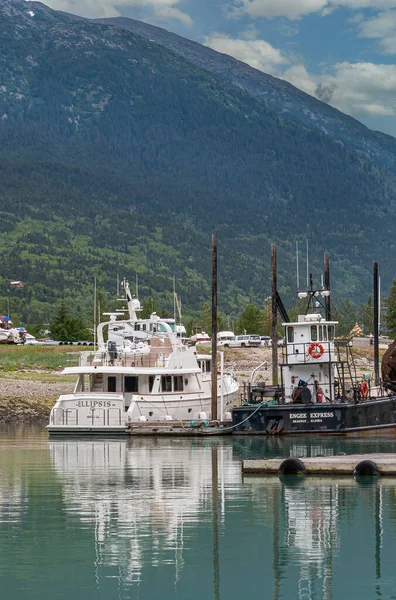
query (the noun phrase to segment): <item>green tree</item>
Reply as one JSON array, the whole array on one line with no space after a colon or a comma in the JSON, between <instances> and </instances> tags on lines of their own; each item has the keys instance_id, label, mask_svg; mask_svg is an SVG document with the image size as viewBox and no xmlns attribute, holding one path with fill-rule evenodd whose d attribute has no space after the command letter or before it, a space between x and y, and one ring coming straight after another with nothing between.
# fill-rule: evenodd
<instances>
[{"instance_id":1,"label":"green tree","mask_svg":"<svg viewBox=\"0 0 396 600\"><path fill-rule=\"evenodd\" d=\"M139 313L139 318L148 319L151 315L153 313L157 311L156 305L153 296L149 296L143 303L142 313Z\"/></svg>"},{"instance_id":2,"label":"green tree","mask_svg":"<svg viewBox=\"0 0 396 600\"><path fill-rule=\"evenodd\" d=\"M384 303L386 310L385 316L385 320L386 326L389 332L394 337L396 333L396 279L393 279L393 282L390 291L389 297L384 299Z\"/></svg>"},{"instance_id":3,"label":"green tree","mask_svg":"<svg viewBox=\"0 0 396 600\"><path fill-rule=\"evenodd\" d=\"M244 333L245 331L249 334L264 334L266 327L266 321L264 312L256 305L252 304L246 307L242 313L238 321L237 328L238 333Z\"/></svg>"},{"instance_id":4,"label":"green tree","mask_svg":"<svg viewBox=\"0 0 396 600\"><path fill-rule=\"evenodd\" d=\"M365 334L373 334L374 330L374 314L373 301L370 295L366 304L362 304L359 308L358 315L359 322Z\"/></svg>"},{"instance_id":5,"label":"green tree","mask_svg":"<svg viewBox=\"0 0 396 600\"><path fill-rule=\"evenodd\" d=\"M71 317L64 303L62 303L55 314L53 320L50 324L50 332L53 339L60 341L71 341L73 342L89 338L90 334L87 330L84 323L80 317Z\"/></svg>"},{"instance_id":6,"label":"green tree","mask_svg":"<svg viewBox=\"0 0 396 600\"><path fill-rule=\"evenodd\" d=\"M338 320L338 325L336 331L336 336L341 336L348 337L351 331L355 325L357 321L358 317L356 309L352 302L349 300L344 300L337 306L332 306L332 316L336 322Z\"/></svg>"},{"instance_id":7,"label":"green tree","mask_svg":"<svg viewBox=\"0 0 396 600\"><path fill-rule=\"evenodd\" d=\"M208 302L204 302L200 313L199 320L199 325L202 329L202 330L211 335L212 331L212 313L211 304Z\"/></svg>"}]
</instances>

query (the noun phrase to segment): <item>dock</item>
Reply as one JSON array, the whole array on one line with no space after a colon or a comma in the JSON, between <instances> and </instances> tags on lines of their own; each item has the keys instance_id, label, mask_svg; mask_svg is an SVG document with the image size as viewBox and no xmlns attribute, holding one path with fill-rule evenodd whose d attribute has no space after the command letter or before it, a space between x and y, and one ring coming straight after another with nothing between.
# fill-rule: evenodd
<instances>
[{"instance_id":1,"label":"dock","mask_svg":"<svg viewBox=\"0 0 396 600\"><path fill-rule=\"evenodd\" d=\"M343 455L320 457L309 457L289 458L285 457L272 459L246 460L242 462L242 470L243 474L283 474L340 475L369 475L396 476L396 454L356 454L352 455ZM362 470L363 463L369 463L377 468L377 472L369 473ZM285 463L288 462L288 464L285 472ZM301 470L301 462L303 466Z\"/></svg>"},{"instance_id":2,"label":"dock","mask_svg":"<svg viewBox=\"0 0 396 600\"><path fill-rule=\"evenodd\" d=\"M171 436L190 437L214 435L231 435L232 431L232 421L206 421L198 420L196 421L169 421L147 422L139 422L127 423L126 433L132 436Z\"/></svg>"}]
</instances>

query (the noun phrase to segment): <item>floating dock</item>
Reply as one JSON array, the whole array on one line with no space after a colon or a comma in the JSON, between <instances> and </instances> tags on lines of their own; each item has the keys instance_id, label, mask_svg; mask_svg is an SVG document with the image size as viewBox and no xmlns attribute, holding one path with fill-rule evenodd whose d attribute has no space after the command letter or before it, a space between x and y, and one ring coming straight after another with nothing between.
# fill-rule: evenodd
<instances>
[{"instance_id":1,"label":"floating dock","mask_svg":"<svg viewBox=\"0 0 396 600\"><path fill-rule=\"evenodd\" d=\"M329 475L379 475L396 476L396 454L357 454L355 455L329 456L325 457L295 458L281 458L254 460L245 460L242 464L242 472L245 474L306 474ZM366 472L367 463L369 463L377 468L377 472Z\"/></svg>"},{"instance_id":2,"label":"floating dock","mask_svg":"<svg viewBox=\"0 0 396 600\"><path fill-rule=\"evenodd\" d=\"M230 435L232 432L232 421L204 421L198 420L196 421L181 421L137 422L129 423L126 429L126 433L133 436L180 436L189 437L211 435Z\"/></svg>"}]
</instances>

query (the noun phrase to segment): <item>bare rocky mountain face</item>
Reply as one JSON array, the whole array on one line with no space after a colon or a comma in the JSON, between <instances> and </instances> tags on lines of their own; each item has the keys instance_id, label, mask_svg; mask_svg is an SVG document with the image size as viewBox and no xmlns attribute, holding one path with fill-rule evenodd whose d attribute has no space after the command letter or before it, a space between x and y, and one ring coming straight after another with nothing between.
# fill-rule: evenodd
<instances>
[{"instance_id":1,"label":"bare rocky mountain face","mask_svg":"<svg viewBox=\"0 0 396 600\"><path fill-rule=\"evenodd\" d=\"M288 82L264 73L232 57L158 27L128 18L119 17L117 18L97 19L96 22L116 25L132 32L181 56L191 63L214 74L222 79L262 100L267 108L274 110L285 119L300 123L311 129L327 135L332 139L351 148L358 150L376 162L387 162L392 169L396 169L395 153L396 149L396 140L391 136L370 130L358 121L294 87Z\"/></svg>"}]
</instances>

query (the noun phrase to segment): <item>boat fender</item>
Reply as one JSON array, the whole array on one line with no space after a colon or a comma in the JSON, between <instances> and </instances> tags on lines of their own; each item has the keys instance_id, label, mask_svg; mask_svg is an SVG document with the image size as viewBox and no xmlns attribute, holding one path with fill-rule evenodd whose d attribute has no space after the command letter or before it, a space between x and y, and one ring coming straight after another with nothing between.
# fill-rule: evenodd
<instances>
[{"instance_id":1,"label":"boat fender","mask_svg":"<svg viewBox=\"0 0 396 600\"><path fill-rule=\"evenodd\" d=\"M306 474L306 469L304 463L300 459L296 458L288 458L282 462L279 468L279 475L296 475L301 476Z\"/></svg>"},{"instance_id":2,"label":"boat fender","mask_svg":"<svg viewBox=\"0 0 396 600\"><path fill-rule=\"evenodd\" d=\"M380 474L377 464L370 460L364 460L358 463L353 472L354 476L379 476Z\"/></svg>"},{"instance_id":3,"label":"boat fender","mask_svg":"<svg viewBox=\"0 0 396 600\"><path fill-rule=\"evenodd\" d=\"M323 345L317 342L312 342L308 349L308 353L312 358L317 359L321 357L323 355L324 351Z\"/></svg>"}]
</instances>

